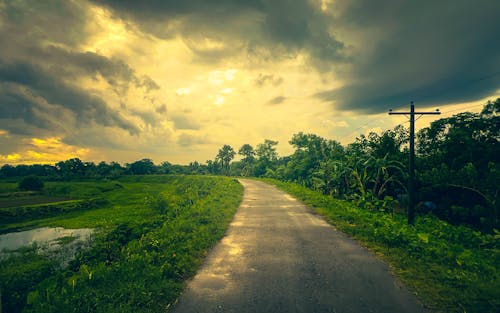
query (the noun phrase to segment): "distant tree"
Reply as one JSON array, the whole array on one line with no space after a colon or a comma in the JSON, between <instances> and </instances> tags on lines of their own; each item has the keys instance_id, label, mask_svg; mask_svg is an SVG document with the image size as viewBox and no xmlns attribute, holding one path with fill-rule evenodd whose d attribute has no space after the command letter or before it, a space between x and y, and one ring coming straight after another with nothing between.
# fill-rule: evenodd
<instances>
[{"instance_id":1,"label":"distant tree","mask_svg":"<svg viewBox=\"0 0 500 313\"><path fill-rule=\"evenodd\" d=\"M244 144L243 147L242 145L238 151L238 154L243 156L244 158L241 160L250 161L255 159L255 152L253 147L249 144Z\"/></svg>"},{"instance_id":2,"label":"distant tree","mask_svg":"<svg viewBox=\"0 0 500 313\"><path fill-rule=\"evenodd\" d=\"M95 178L99 176L100 176L98 172L97 167L94 162L84 162L84 176L90 178Z\"/></svg>"},{"instance_id":3,"label":"distant tree","mask_svg":"<svg viewBox=\"0 0 500 313\"><path fill-rule=\"evenodd\" d=\"M172 164L167 161L163 161L158 167L158 172L162 174L170 174L172 171Z\"/></svg>"},{"instance_id":4,"label":"distant tree","mask_svg":"<svg viewBox=\"0 0 500 313\"><path fill-rule=\"evenodd\" d=\"M121 166L118 162L112 162L108 165L111 169L108 175L109 175L109 177L114 179L124 174L125 170L125 168Z\"/></svg>"},{"instance_id":5,"label":"distant tree","mask_svg":"<svg viewBox=\"0 0 500 313\"><path fill-rule=\"evenodd\" d=\"M254 170L254 174L257 176L263 176L267 174L272 175L274 174L274 170L277 165L276 163L278 159L278 155L276 151L276 146L278 143L278 141L268 140L270 139L265 139L264 143L258 144L256 150L257 161Z\"/></svg>"},{"instance_id":6,"label":"distant tree","mask_svg":"<svg viewBox=\"0 0 500 313\"><path fill-rule=\"evenodd\" d=\"M481 114L468 112L460 113L451 117L440 119L432 122L430 126L419 131L417 135L418 139L417 149L419 156L426 158L426 166L438 166L444 162L451 170L458 170L464 167L468 162L474 162L475 166L480 170L487 169L489 161L494 161L498 162L500 153L500 116L498 112L500 104L500 98L493 102L488 102L483 110Z\"/></svg>"},{"instance_id":7,"label":"distant tree","mask_svg":"<svg viewBox=\"0 0 500 313\"><path fill-rule=\"evenodd\" d=\"M217 162L212 160L207 160L206 163L206 167L209 174L218 174L219 172L219 166Z\"/></svg>"},{"instance_id":8,"label":"distant tree","mask_svg":"<svg viewBox=\"0 0 500 313\"><path fill-rule=\"evenodd\" d=\"M40 191L43 189L44 185L43 181L38 177L36 176L27 176L20 181L18 187L20 190L29 191Z\"/></svg>"},{"instance_id":9,"label":"distant tree","mask_svg":"<svg viewBox=\"0 0 500 313\"><path fill-rule=\"evenodd\" d=\"M187 167L188 174L205 174L206 172L206 166L196 161L192 162L191 161Z\"/></svg>"},{"instance_id":10,"label":"distant tree","mask_svg":"<svg viewBox=\"0 0 500 313\"><path fill-rule=\"evenodd\" d=\"M99 162L96 168L96 170L99 176L104 177L108 175L110 173L111 169L111 168L106 162L102 161L100 162Z\"/></svg>"},{"instance_id":11,"label":"distant tree","mask_svg":"<svg viewBox=\"0 0 500 313\"><path fill-rule=\"evenodd\" d=\"M4 164L0 169L0 176L7 177L11 177L16 176L16 170L14 166L8 164Z\"/></svg>"},{"instance_id":12,"label":"distant tree","mask_svg":"<svg viewBox=\"0 0 500 313\"><path fill-rule=\"evenodd\" d=\"M255 152L253 147L249 144L245 144L238 150L238 154L243 156L243 158L241 161L242 165L241 174L243 176L250 176L252 173L252 168L255 161Z\"/></svg>"},{"instance_id":13,"label":"distant tree","mask_svg":"<svg viewBox=\"0 0 500 313\"><path fill-rule=\"evenodd\" d=\"M115 162L110 162L109 164L103 161L101 161L98 165L93 168L92 167L92 171L96 172L96 176L104 177L109 178L117 178L124 173L124 169L119 163Z\"/></svg>"},{"instance_id":14,"label":"distant tree","mask_svg":"<svg viewBox=\"0 0 500 313\"><path fill-rule=\"evenodd\" d=\"M409 143L409 129L401 125L397 125L393 130L387 130L383 132L380 135L372 132L368 135L368 140L367 144L369 149L369 153L372 157L379 158L384 158L387 156L388 159L402 161L403 159L407 160L402 152L403 145Z\"/></svg>"},{"instance_id":15,"label":"distant tree","mask_svg":"<svg viewBox=\"0 0 500 313\"><path fill-rule=\"evenodd\" d=\"M85 171L85 166L83 162L78 158L73 158L65 161L61 161L57 163L56 164L56 168L61 176L65 179L69 179L77 177L81 177L84 175Z\"/></svg>"},{"instance_id":16,"label":"distant tree","mask_svg":"<svg viewBox=\"0 0 500 313\"><path fill-rule=\"evenodd\" d=\"M146 159L139 160L127 165L130 174L137 175L154 174L156 169L154 164L151 159L150 159L144 158Z\"/></svg>"},{"instance_id":17,"label":"distant tree","mask_svg":"<svg viewBox=\"0 0 500 313\"><path fill-rule=\"evenodd\" d=\"M236 153L232 147L228 145L224 145L219 151L216 157L216 160L221 164L222 174L227 175L229 175L229 165L231 161L235 156Z\"/></svg>"},{"instance_id":18,"label":"distant tree","mask_svg":"<svg viewBox=\"0 0 500 313\"><path fill-rule=\"evenodd\" d=\"M259 160L263 160L269 162L276 161L278 157L276 150L276 146L278 143L278 141L268 140L270 139L265 139L265 142L257 145L256 154L258 156Z\"/></svg>"}]
</instances>

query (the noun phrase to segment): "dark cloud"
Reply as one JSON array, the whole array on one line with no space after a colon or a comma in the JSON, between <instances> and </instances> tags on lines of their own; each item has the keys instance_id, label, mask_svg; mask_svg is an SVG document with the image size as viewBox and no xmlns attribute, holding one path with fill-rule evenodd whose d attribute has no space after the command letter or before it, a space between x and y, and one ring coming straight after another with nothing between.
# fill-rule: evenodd
<instances>
[{"instance_id":1,"label":"dark cloud","mask_svg":"<svg viewBox=\"0 0 500 313\"><path fill-rule=\"evenodd\" d=\"M112 131L113 132L106 131L101 127L88 127L86 128L81 128L78 132L68 133L62 140L63 143L69 145L82 147L97 147L106 149L119 150L128 150L131 148L125 142L124 138L131 134L126 133L122 130Z\"/></svg>"},{"instance_id":2,"label":"dark cloud","mask_svg":"<svg viewBox=\"0 0 500 313\"><path fill-rule=\"evenodd\" d=\"M2 155L6 155L11 154L17 151L18 147L21 145L20 142L20 138L14 136L10 136L0 135L0 156Z\"/></svg>"},{"instance_id":3,"label":"dark cloud","mask_svg":"<svg viewBox=\"0 0 500 313\"><path fill-rule=\"evenodd\" d=\"M164 104L160 105L159 107L157 107L155 111L160 114L165 114L167 112L167 108L166 104Z\"/></svg>"},{"instance_id":4,"label":"dark cloud","mask_svg":"<svg viewBox=\"0 0 500 313\"><path fill-rule=\"evenodd\" d=\"M143 87L149 92L149 91L158 90L160 89L160 86L152 79L148 76L147 75L143 75L138 82L138 86Z\"/></svg>"},{"instance_id":5,"label":"dark cloud","mask_svg":"<svg viewBox=\"0 0 500 313\"><path fill-rule=\"evenodd\" d=\"M174 123L175 128L177 129L190 130L198 130L202 127L199 123L188 116L184 114L174 114L170 116L170 117Z\"/></svg>"},{"instance_id":6,"label":"dark cloud","mask_svg":"<svg viewBox=\"0 0 500 313\"><path fill-rule=\"evenodd\" d=\"M41 130L54 130L58 128L56 124L49 118L43 114L43 105L38 101L23 90L12 84L0 84L0 115L1 127L15 134L30 135L39 134Z\"/></svg>"},{"instance_id":7,"label":"dark cloud","mask_svg":"<svg viewBox=\"0 0 500 313\"><path fill-rule=\"evenodd\" d=\"M137 76L134 70L125 61L115 58L109 58L90 51L81 52L65 49L51 45L47 47L37 47L33 52L46 64L50 64L48 69L53 75L57 75L63 77L67 80L75 79L84 76L90 76L96 79L101 76L112 88L117 95L124 96L131 86L133 86L144 89L146 93L160 89L159 85L147 75Z\"/></svg>"},{"instance_id":8,"label":"dark cloud","mask_svg":"<svg viewBox=\"0 0 500 313\"><path fill-rule=\"evenodd\" d=\"M272 74L264 74L260 73L258 77L255 81L256 85L260 87L262 87L268 85L277 86L282 84L284 80L281 76L275 76Z\"/></svg>"},{"instance_id":9,"label":"dark cloud","mask_svg":"<svg viewBox=\"0 0 500 313\"><path fill-rule=\"evenodd\" d=\"M496 0L482 0L474 3L468 0L418 1L385 0L381 1L359 0L334 0L325 12L320 11L320 1L288 1L284 0L262 1L204 1L200 0L182 1L127 1L109 0L95 2L110 8L117 16L136 23L142 30L160 37L182 36L194 52L212 62L243 53L264 60L272 60L294 57L300 52L304 52L315 69L323 73L332 73L342 81L344 87L324 91L315 95L321 99L332 102L338 108L355 111L382 112L389 108L407 104L411 99L422 105L443 104L474 100L490 95L500 87L500 61L500 42L496 36L500 23L496 13L500 11L500 3ZM231 44L210 49L200 48L199 43L205 38ZM267 82L264 77L256 84L260 86Z\"/></svg>"},{"instance_id":10,"label":"dark cloud","mask_svg":"<svg viewBox=\"0 0 500 313\"><path fill-rule=\"evenodd\" d=\"M137 24L144 31L150 33L161 38L169 38L180 35L193 52L210 61L219 60L238 54L244 51L251 57L262 58L281 59L296 55L302 51L308 51L313 57L331 60L344 59L343 44L334 37L325 26L328 19L321 11L317 3L310 1L267 0L241 1L224 0L208 1L199 0L177 1L170 0L130 1L109 0L94 2L110 9L119 17ZM206 39L223 43L231 43L218 47L208 48L199 43Z\"/></svg>"},{"instance_id":11,"label":"dark cloud","mask_svg":"<svg viewBox=\"0 0 500 313\"><path fill-rule=\"evenodd\" d=\"M88 75L95 78L99 75L109 84L118 95L124 95L128 90L131 84L138 86L142 86L142 81L135 74L133 69L128 66L124 61L118 59L108 58L93 52L84 52L70 51L53 46L38 50L39 56L43 56L44 60L50 62L50 72L55 75L59 75L68 79L76 78Z\"/></svg>"},{"instance_id":12,"label":"dark cloud","mask_svg":"<svg viewBox=\"0 0 500 313\"><path fill-rule=\"evenodd\" d=\"M177 142L180 146L187 147L196 145L200 145L212 143L212 140L205 136L196 134L182 133L179 137Z\"/></svg>"},{"instance_id":13,"label":"dark cloud","mask_svg":"<svg viewBox=\"0 0 500 313\"><path fill-rule=\"evenodd\" d=\"M268 104L273 105L275 105L283 103L286 99L286 97L282 96L278 96L268 101Z\"/></svg>"},{"instance_id":14,"label":"dark cloud","mask_svg":"<svg viewBox=\"0 0 500 313\"><path fill-rule=\"evenodd\" d=\"M0 86L4 87L1 95L3 100L0 104L1 117L22 119L29 125L34 124L42 128L50 128L51 126L46 119L42 119L34 113L41 108L38 102L31 101L26 95L27 94L40 99L57 108L69 110L77 116L77 121L82 125L92 122L105 126L113 126L125 129L132 133L137 133L138 129L132 124L126 120L117 112L110 109L103 100L86 92L86 91L64 82L62 78L55 76L39 67L33 64L17 62L13 63L8 63L0 60ZM10 85L23 88L18 88L18 90L26 90L24 94L13 94L5 90L6 85Z\"/></svg>"},{"instance_id":15,"label":"dark cloud","mask_svg":"<svg viewBox=\"0 0 500 313\"><path fill-rule=\"evenodd\" d=\"M89 35L86 26L88 16L85 2L77 1L46 0L42 1L34 0L16 1L0 0L0 20L2 26L0 32L0 44L3 53L13 52L21 55L29 51L17 49L19 45L27 47L30 46L36 46L40 44L55 43L69 47L73 47L77 46Z\"/></svg>"},{"instance_id":16,"label":"dark cloud","mask_svg":"<svg viewBox=\"0 0 500 313\"><path fill-rule=\"evenodd\" d=\"M382 112L390 108L405 106L413 100L419 105L439 105L476 100L491 95L500 87L500 43L497 32L500 27L500 20L497 16L500 9L500 2L493 0L485 0L474 2L465 0L453 1L403 1L391 0L379 1L357 0L357 1L335 1L341 11L336 22L346 33L346 38L350 37L353 50L351 65L337 74L345 81L344 87L325 91L316 95L320 98L332 102L341 109L356 110L368 112Z\"/></svg>"},{"instance_id":17,"label":"dark cloud","mask_svg":"<svg viewBox=\"0 0 500 313\"><path fill-rule=\"evenodd\" d=\"M153 104L156 100L152 92L161 88L154 80L145 75L140 76L124 61L116 58L104 56L94 52L82 51L81 45L88 37L89 6L87 2L50 0L46 1L0 1L0 88L0 118L3 127L16 134L50 134L69 135L73 131L88 125L96 125L119 128L138 135L139 129L114 109L110 108L106 100L91 90L76 84L80 79L90 78L96 80L104 80L112 91L125 103L128 90L131 86L142 89L145 101ZM152 113L128 112L138 116L147 124L155 123Z\"/></svg>"},{"instance_id":18,"label":"dark cloud","mask_svg":"<svg viewBox=\"0 0 500 313\"><path fill-rule=\"evenodd\" d=\"M158 122L157 113L156 115L154 111L148 110L135 110L134 109L130 110L131 114L136 116L140 118L145 124L153 126L156 126Z\"/></svg>"},{"instance_id":19,"label":"dark cloud","mask_svg":"<svg viewBox=\"0 0 500 313\"><path fill-rule=\"evenodd\" d=\"M196 29L205 28L203 33L208 34L212 29L216 28L220 30L226 28L227 24L221 22L234 22L239 19L241 25L248 16L248 12L260 11L264 5L261 2L252 0L244 1L220 0L211 1L199 0L178 1L172 0L148 0L144 1L124 0L108 0L106 1L97 0L92 1L98 5L102 5L112 10L118 15L126 20L130 20L134 22L145 31L153 34L161 38L170 38L182 32L188 32Z\"/></svg>"}]
</instances>

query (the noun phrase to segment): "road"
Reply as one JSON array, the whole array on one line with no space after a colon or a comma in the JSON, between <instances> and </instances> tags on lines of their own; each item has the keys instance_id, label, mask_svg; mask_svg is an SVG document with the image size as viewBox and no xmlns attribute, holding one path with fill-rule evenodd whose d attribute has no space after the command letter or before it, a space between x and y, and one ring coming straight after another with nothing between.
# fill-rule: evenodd
<instances>
[{"instance_id":1,"label":"road","mask_svg":"<svg viewBox=\"0 0 500 313\"><path fill-rule=\"evenodd\" d=\"M243 200L224 238L210 253L205 263L197 274L190 282L171 312L177 313L216 312L290 313L309 312L315 313L348 312L426 312L413 295L396 282L387 265L357 243L325 222L322 218L311 213L309 208L289 195L263 182L240 179L245 188Z\"/></svg>"}]
</instances>

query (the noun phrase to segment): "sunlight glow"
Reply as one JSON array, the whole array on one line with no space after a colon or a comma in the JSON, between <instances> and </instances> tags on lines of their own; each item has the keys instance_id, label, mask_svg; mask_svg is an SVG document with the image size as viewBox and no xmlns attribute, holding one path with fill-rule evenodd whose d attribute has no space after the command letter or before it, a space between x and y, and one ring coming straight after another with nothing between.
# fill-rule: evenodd
<instances>
[{"instance_id":1,"label":"sunlight glow","mask_svg":"<svg viewBox=\"0 0 500 313\"><path fill-rule=\"evenodd\" d=\"M90 8L90 15L95 17L95 21L89 27L100 29L100 31L95 31L92 42L86 46L86 50L96 52L98 51L103 52L126 43L129 34L124 23L121 20L113 19L111 14L107 9L95 6Z\"/></svg>"},{"instance_id":2,"label":"sunlight glow","mask_svg":"<svg viewBox=\"0 0 500 313\"><path fill-rule=\"evenodd\" d=\"M30 148L25 150L5 155L0 155L0 164L4 163L15 164L52 164L62 160L73 158L83 158L90 154L90 149L69 145L62 142L60 137L50 137L46 138L32 138L27 141L27 143Z\"/></svg>"},{"instance_id":3,"label":"sunlight glow","mask_svg":"<svg viewBox=\"0 0 500 313\"><path fill-rule=\"evenodd\" d=\"M236 68L223 71L219 70L211 71L208 76L208 79L211 84L219 86L228 81L233 81L237 72Z\"/></svg>"},{"instance_id":4,"label":"sunlight glow","mask_svg":"<svg viewBox=\"0 0 500 313\"><path fill-rule=\"evenodd\" d=\"M187 95L189 95L191 92L192 91L188 88L180 88L176 90L176 94L180 96Z\"/></svg>"},{"instance_id":5,"label":"sunlight glow","mask_svg":"<svg viewBox=\"0 0 500 313\"><path fill-rule=\"evenodd\" d=\"M220 95L216 95L215 97L214 95L214 104L218 106L222 106L224 103L224 97Z\"/></svg>"}]
</instances>

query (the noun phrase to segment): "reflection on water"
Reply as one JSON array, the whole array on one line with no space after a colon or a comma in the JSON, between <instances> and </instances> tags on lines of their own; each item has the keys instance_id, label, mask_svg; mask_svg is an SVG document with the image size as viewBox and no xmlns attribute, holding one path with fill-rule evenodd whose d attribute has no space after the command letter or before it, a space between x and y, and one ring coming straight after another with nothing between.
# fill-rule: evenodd
<instances>
[{"instance_id":1,"label":"reflection on water","mask_svg":"<svg viewBox=\"0 0 500 313\"><path fill-rule=\"evenodd\" d=\"M15 250L25 246L27 246L35 242L42 245L47 243L51 247L60 245L60 242L56 240L63 237L73 237L81 241L88 240L93 230L88 228L78 229L65 229L61 227L52 228L48 227L40 228L26 231L16 232L0 235L0 251L7 250Z\"/></svg>"},{"instance_id":2,"label":"reflection on water","mask_svg":"<svg viewBox=\"0 0 500 313\"><path fill-rule=\"evenodd\" d=\"M23 252L18 249L25 247L29 247L34 248L33 252L44 254L56 264L63 268L67 266L77 253L83 249L87 249L90 245L91 234L95 231L87 228L79 229L66 229L59 227L53 228L45 227L26 231L16 232L0 235L0 261Z\"/></svg>"}]
</instances>

